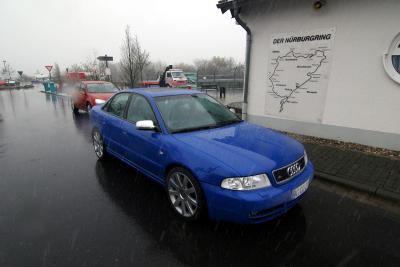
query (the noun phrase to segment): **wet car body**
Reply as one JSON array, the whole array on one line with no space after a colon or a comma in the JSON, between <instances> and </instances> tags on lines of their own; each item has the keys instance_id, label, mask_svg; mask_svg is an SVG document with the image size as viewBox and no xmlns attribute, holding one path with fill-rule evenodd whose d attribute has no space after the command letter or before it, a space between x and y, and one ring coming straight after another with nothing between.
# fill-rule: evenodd
<instances>
[{"instance_id":1,"label":"wet car body","mask_svg":"<svg viewBox=\"0 0 400 267\"><path fill-rule=\"evenodd\" d=\"M109 99L117 90L110 92L100 92L90 91L89 86L104 85L111 86L112 83L105 81L81 81L78 85L76 90L73 93L72 98L73 102L72 103L72 107L75 111L79 109L87 111L99 103L103 103Z\"/></svg>"},{"instance_id":2,"label":"wet car body","mask_svg":"<svg viewBox=\"0 0 400 267\"><path fill-rule=\"evenodd\" d=\"M182 133L170 133L161 115L155 102L155 98L163 96L201 94L193 90L161 89L129 89L121 93L138 94L144 96L153 109L159 131L145 131L137 129L133 123L105 112L100 105L94 107L90 115L93 128L99 130L103 137L108 152L140 171L160 184L166 187L166 176L170 169L178 166L186 169L192 173L198 181L204 196L209 217L216 220L231 221L241 223L258 223L267 221L281 215L296 204L301 198L313 176L313 166L311 162L307 161L303 145L291 138L266 128L245 122L241 122L216 128ZM239 191L222 188L221 184L224 179L231 177L244 177L259 174L266 174L270 182L270 186L253 190ZM302 160L303 164L296 174L281 181L277 181L273 171L287 168ZM304 191L293 197L293 192L300 187L304 187Z\"/></svg>"}]
</instances>

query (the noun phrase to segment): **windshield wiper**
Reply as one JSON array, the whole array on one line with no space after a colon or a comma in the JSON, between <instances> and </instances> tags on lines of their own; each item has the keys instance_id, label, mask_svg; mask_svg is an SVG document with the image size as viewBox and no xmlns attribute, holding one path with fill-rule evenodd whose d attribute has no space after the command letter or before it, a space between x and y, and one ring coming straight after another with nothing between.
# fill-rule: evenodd
<instances>
[{"instance_id":1,"label":"windshield wiper","mask_svg":"<svg viewBox=\"0 0 400 267\"><path fill-rule=\"evenodd\" d=\"M243 120L239 119L233 119L235 120L230 120L224 121L217 123L217 126L223 126L236 123L243 122Z\"/></svg>"},{"instance_id":2,"label":"windshield wiper","mask_svg":"<svg viewBox=\"0 0 400 267\"><path fill-rule=\"evenodd\" d=\"M239 119L234 119L236 120L231 120L220 122L216 124L202 126L190 128L186 128L174 131L171 133L179 133L195 131L209 129L217 128L223 126L236 123L243 122L243 120Z\"/></svg>"},{"instance_id":3,"label":"windshield wiper","mask_svg":"<svg viewBox=\"0 0 400 267\"><path fill-rule=\"evenodd\" d=\"M174 131L171 133L179 133L195 131L201 130L210 129L218 127L218 125L214 124L212 125L208 125L196 127L190 128L186 128Z\"/></svg>"}]
</instances>

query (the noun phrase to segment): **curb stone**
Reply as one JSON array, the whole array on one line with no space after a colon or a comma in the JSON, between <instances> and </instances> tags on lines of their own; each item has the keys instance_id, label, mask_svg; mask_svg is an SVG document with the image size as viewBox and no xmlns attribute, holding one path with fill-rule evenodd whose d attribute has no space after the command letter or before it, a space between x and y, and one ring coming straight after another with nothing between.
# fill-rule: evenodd
<instances>
[{"instance_id":1,"label":"curb stone","mask_svg":"<svg viewBox=\"0 0 400 267\"><path fill-rule=\"evenodd\" d=\"M359 183L343 178L332 175L317 171L315 171L315 178L324 180L351 187L353 189L355 189L371 195L376 196L399 203L400 203L400 195L390 191L370 185Z\"/></svg>"},{"instance_id":2,"label":"curb stone","mask_svg":"<svg viewBox=\"0 0 400 267\"><path fill-rule=\"evenodd\" d=\"M47 94L48 94L64 97L70 97L70 95L63 93L56 93L48 92L41 90L40 92Z\"/></svg>"}]
</instances>

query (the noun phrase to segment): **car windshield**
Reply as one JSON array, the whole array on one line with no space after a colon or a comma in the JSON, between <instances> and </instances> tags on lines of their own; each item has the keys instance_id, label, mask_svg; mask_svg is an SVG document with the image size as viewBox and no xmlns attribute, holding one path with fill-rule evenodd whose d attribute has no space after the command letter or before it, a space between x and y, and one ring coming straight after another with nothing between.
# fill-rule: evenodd
<instances>
[{"instance_id":1,"label":"car windshield","mask_svg":"<svg viewBox=\"0 0 400 267\"><path fill-rule=\"evenodd\" d=\"M194 94L192 95L180 95L156 97L155 100L157 106L168 129L172 133L185 132L220 127L225 125L237 123L242 121L232 112L216 100L205 94Z\"/></svg>"},{"instance_id":2,"label":"car windshield","mask_svg":"<svg viewBox=\"0 0 400 267\"><path fill-rule=\"evenodd\" d=\"M91 84L88 84L87 87L89 92L96 93L112 93L118 91L118 90L113 84L109 83L95 83Z\"/></svg>"},{"instance_id":3,"label":"car windshield","mask_svg":"<svg viewBox=\"0 0 400 267\"><path fill-rule=\"evenodd\" d=\"M185 78L185 74L184 76L183 72L172 72L172 76L175 78Z\"/></svg>"}]
</instances>

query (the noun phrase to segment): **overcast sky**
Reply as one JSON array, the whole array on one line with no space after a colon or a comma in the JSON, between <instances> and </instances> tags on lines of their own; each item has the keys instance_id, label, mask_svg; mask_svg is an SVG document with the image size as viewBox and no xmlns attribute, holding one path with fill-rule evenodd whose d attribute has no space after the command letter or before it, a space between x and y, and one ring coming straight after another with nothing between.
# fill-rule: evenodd
<instances>
[{"instance_id":1,"label":"overcast sky","mask_svg":"<svg viewBox=\"0 0 400 267\"><path fill-rule=\"evenodd\" d=\"M245 33L230 17L229 12L223 15L216 7L217 0L38 0L2 0L0 4L1 10L0 23L1 27L0 60L7 60L15 70L22 70L27 74L32 74L37 70L45 72L44 65L51 64L57 62L62 70L74 63L82 62L95 53L101 55L105 54L114 56L114 60L118 60L120 56L120 49L124 32L126 25L130 25L132 32L137 35L142 45L150 54L152 61L162 60L168 63L191 62L197 58L206 58L214 56L231 56L238 60L244 61Z\"/></svg>"}]
</instances>

